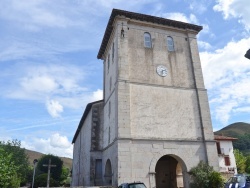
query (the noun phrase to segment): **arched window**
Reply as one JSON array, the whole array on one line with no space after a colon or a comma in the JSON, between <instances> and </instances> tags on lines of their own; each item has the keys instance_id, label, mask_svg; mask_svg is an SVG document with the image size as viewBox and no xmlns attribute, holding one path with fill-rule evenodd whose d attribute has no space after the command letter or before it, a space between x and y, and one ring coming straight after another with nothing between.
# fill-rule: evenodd
<instances>
[{"instance_id":1,"label":"arched window","mask_svg":"<svg viewBox=\"0 0 250 188\"><path fill-rule=\"evenodd\" d=\"M151 39L151 35L150 34L146 32L145 34L144 32L144 46L147 48L151 48L152 46Z\"/></svg>"},{"instance_id":2,"label":"arched window","mask_svg":"<svg viewBox=\"0 0 250 188\"><path fill-rule=\"evenodd\" d=\"M167 43L168 51L174 51L174 42L172 37L168 36L167 39Z\"/></svg>"},{"instance_id":3,"label":"arched window","mask_svg":"<svg viewBox=\"0 0 250 188\"><path fill-rule=\"evenodd\" d=\"M108 159L105 166L105 172L104 177L106 186L107 185L112 185L112 175L113 175L112 171L112 167L110 159Z\"/></svg>"}]
</instances>

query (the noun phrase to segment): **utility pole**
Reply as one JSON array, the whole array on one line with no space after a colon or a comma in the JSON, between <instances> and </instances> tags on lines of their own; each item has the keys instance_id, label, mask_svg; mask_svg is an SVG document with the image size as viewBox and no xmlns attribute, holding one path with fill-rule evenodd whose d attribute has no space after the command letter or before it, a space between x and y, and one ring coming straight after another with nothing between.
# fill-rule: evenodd
<instances>
[{"instance_id":1,"label":"utility pole","mask_svg":"<svg viewBox=\"0 0 250 188\"><path fill-rule=\"evenodd\" d=\"M48 164L43 164L43 166L47 166L48 168L48 173L47 184L47 188L49 188L50 174L50 168L52 167L56 167L56 165L52 165L51 163L51 159L49 159L49 164L47 165Z\"/></svg>"},{"instance_id":2,"label":"utility pole","mask_svg":"<svg viewBox=\"0 0 250 188\"><path fill-rule=\"evenodd\" d=\"M34 184L35 174L36 165L38 161L37 159L34 159L33 163L34 165L33 177L32 182L32 188L33 188Z\"/></svg>"}]
</instances>

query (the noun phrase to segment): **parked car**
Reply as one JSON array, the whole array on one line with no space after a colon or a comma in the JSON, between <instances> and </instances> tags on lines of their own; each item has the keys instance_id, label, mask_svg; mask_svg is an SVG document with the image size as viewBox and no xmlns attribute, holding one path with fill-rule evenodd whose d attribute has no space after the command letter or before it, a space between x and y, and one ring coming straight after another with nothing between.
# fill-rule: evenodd
<instances>
[{"instance_id":1,"label":"parked car","mask_svg":"<svg viewBox=\"0 0 250 188\"><path fill-rule=\"evenodd\" d=\"M238 175L234 175L234 176L229 178L227 182L225 184L225 188L250 188L250 175L240 174Z\"/></svg>"},{"instance_id":2,"label":"parked car","mask_svg":"<svg viewBox=\"0 0 250 188\"><path fill-rule=\"evenodd\" d=\"M118 188L146 188L145 184L141 182L134 182L132 183L124 183L118 186Z\"/></svg>"}]
</instances>

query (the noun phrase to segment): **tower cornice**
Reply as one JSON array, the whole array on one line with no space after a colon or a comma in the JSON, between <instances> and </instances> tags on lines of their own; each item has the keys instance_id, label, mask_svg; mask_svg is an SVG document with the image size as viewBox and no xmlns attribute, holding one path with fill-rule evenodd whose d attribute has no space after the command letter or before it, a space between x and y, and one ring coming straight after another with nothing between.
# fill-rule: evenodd
<instances>
[{"instance_id":1,"label":"tower cornice","mask_svg":"<svg viewBox=\"0 0 250 188\"><path fill-rule=\"evenodd\" d=\"M97 57L98 59L102 59L102 57L104 53L109 40L113 30L113 24L117 16L123 16L127 18L136 20L149 22L152 23L181 29L190 30L197 32L197 33L201 31L202 30L202 26L192 24L178 21L173 20L159 17L149 15L138 13L131 12L117 9L113 9L108 22L99 51Z\"/></svg>"}]
</instances>

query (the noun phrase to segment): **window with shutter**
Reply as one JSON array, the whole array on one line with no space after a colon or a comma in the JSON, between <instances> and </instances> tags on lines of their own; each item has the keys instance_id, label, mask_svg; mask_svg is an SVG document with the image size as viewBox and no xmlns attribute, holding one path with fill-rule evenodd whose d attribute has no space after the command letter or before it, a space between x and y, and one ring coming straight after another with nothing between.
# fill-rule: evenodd
<instances>
[{"instance_id":1,"label":"window with shutter","mask_svg":"<svg viewBox=\"0 0 250 188\"><path fill-rule=\"evenodd\" d=\"M225 156L225 158L224 156L225 166L230 166L230 160L229 156Z\"/></svg>"}]
</instances>

